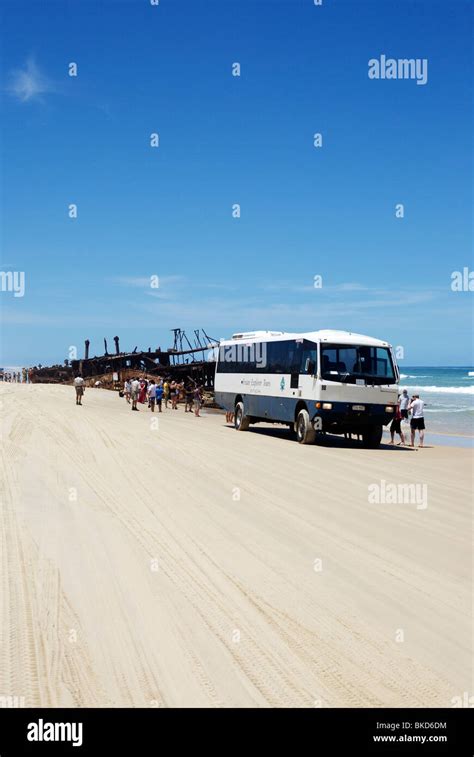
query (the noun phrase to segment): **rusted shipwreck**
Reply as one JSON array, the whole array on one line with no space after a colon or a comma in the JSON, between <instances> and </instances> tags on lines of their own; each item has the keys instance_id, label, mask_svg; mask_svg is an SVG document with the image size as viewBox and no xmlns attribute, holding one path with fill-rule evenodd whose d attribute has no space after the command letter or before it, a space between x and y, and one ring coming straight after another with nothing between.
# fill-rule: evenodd
<instances>
[{"instance_id":1,"label":"rusted shipwreck","mask_svg":"<svg viewBox=\"0 0 474 757\"><path fill-rule=\"evenodd\" d=\"M215 362L214 351L218 345L218 341L208 336L204 329L196 329L191 341L183 329L173 329L174 345L163 351L160 347L140 352L136 346L131 352L120 352L119 336L114 337L115 352L109 353L106 339L104 337L104 355L90 357L90 341L86 338L83 358L67 360L61 365L46 367L40 366L29 369L29 381L36 383L70 383L79 372L90 386L99 382L102 387L118 389L125 380L134 376L142 376L149 377L160 376L180 381L192 380L209 391L213 390Z\"/></svg>"}]
</instances>

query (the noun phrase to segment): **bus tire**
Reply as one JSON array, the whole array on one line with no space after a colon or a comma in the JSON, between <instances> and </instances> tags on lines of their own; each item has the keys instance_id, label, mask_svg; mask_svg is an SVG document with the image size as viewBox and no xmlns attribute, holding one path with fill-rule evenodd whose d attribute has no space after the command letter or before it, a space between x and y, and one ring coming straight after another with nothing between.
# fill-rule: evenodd
<instances>
[{"instance_id":1,"label":"bus tire","mask_svg":"<svg viewBox=\"0 0 474 757\"><path fill-rule=\"evenodd\" d=\"M299 444L309 444L314 442L316 434L311 425L308 412L306 409L302 409L298 414L296 422L296 437Z\"/></svg>"},{"instance_id":2,"label":"bus tire","mask_svg":"<svg viewBox=\"0 0 474 757\"><path fill-rule=\"evenodd\" d=\"M373 425L368 428L362 435L363 445L368 448L375 448L379 446L382 439L383 431L382 425Z\"/></svg>"},{"instance_id":3,"label":"bus tire","mask_svg":"<svg viewBox=\"0 0 474 757\"><path fill-rule=\"evenodd\" d=\"M234 419L234 426L237 431L243 431L248 430L250 425L250 421L249 417L245 415L244 406L243 402L241 401L236 404L235 408Z\"/></svg>"}]
</instances>

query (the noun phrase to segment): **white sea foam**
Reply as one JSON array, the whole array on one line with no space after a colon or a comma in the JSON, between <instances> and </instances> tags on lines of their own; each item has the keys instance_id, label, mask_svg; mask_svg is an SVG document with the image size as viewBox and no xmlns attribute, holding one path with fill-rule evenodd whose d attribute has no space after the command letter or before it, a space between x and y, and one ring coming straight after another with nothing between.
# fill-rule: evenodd
<instances>
[{"instance_id":1,"label":"white sea foam","mask_svg":"<svg viewBox=\"0 0 474 757\"><path fill-rule=\"evenodd\" d=\"M459 394L467 394L471 395L474 394L474 385L461 387L455 386L448 387L434 386L413 385L404 387L408 390L420 390L420 392L438 393Z\"/></svg>"},{"instance_id":2,"label":"white sea foam","mask_svg":"<svg viewBox=\"0 0 474 757\"><path fill-rule=\"evenodd\" d=\"M426 414L438 414L442 413L450 415L453 413L467 413L474 412L474 408L468 408L464 407L447 409L447 408L442 409L438 408L433 409L428 406L423 409Z\"/></svg>"},{"instance_id":3,"label":"white sea foam","mask_svg":"<svg viewBox=\"0 0 474 757\"><path fill-rule=\"evenodd\" d=\"M455 404L443 402L438 400L436 406L444 410L448 411L452 409L469 411L474 410L474 405L470 404L459 404L459 401ZM466 401L469 402L469 400L463 399L462 401L465 403Z\"/></svg>"},{"instance_id":4,"label":"white sea foam","mask_svg":"<svg viewBox=\"0 0 474 757\"><path fill-rule=\"evenodd\" d=\"M474 375L474 371L468 371L468 377L473 377Z\"/></svg>"},{"instance_id":5,"label":"white sea foam","mask_svg":"<svg viewBox=\"0 0 474 757\"><path fill-rule=\"evenodd\" d=\"M427 375L418 375L404 374L400 374L400 378L403 379L410 378L412 379L427 378L431 376Z\"/></svg>"}]
</instances>

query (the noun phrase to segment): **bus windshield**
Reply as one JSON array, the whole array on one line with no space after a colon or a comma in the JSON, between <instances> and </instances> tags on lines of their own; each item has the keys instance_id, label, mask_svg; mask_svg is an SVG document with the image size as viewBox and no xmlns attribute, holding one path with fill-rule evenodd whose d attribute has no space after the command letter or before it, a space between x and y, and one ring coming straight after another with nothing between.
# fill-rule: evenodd
<instances>
[{"instance_id":1,"label":"bus windshield","mask_svg":"<svg viewBox=\"0 0 474 757\"><path fill-rule=\"evenodd\" d=\"M363 345L321 344L321 375L323 379L337 381L345 383L357 383L362 382L372 384L389 384L396 383L394 368L389 348Z\"/></svg>"}]
</instances>

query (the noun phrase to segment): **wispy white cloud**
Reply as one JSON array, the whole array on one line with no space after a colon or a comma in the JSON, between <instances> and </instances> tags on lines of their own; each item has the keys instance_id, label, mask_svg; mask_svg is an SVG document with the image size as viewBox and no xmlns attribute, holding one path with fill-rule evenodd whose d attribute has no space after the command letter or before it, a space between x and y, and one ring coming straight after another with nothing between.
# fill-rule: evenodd
<instances>
[{"instance_id":1,"label":"wispy white cloud","mask_svg":"<svg viewBox=\"0 0 474 757\"><path fill-rule=\"evenodd\" d=\"M277 281L273 282L266 282L260 283L259 288L264 290L271 291L309 292L315 290L314 282L306 284L297 283L290 281ZM328 292L348 292L352 291L356 292L361 291L367 291L371 288L355 282L348 282L332 285L324 284L324 290Z\"/></svg>"},{"instance_id":2,"label":"wispy white cloud","mask_svg":"<svg viewBox=\"0 0 474 757\"><path fill-rule=\"evenodd\" d=\"M22 68L12 70L9 75L9 80L7 90L10 94L22 102L27 102L33 100L37 100L42 101L42 95L56 91L53 82L40 70L33 57L29 57Z\"/></svg>"},{"instance_id":3,"label":"wispy white cloud","mask_svg":"<svg viewBox=\"0 0 474 757\"><path fill-rule=\"evenodd\" d=\"M338 285L330 286L333 291L341 291L345 292L350 291L366 291L370 288L355 282L348 282L346 283L342 283Z\"/></svg>"},{"instance_id":4,"label":"wispy white cloud","mask_svg":"<svg viewBox=\"0 0 474 757\"><path fill-rule=\"evenodd\" d=\"M268 300L257 287L247 292L245 296L224 291L204 296L198 285L182 276L170 276L163 279L176 283L176 288L170 286L169 295L161 281L159 290L151 290L149 277L122 277L120 283L131 288L121 298L121 313L111 312L107 303L94 303L89 316L82 307L78 312L62 312L59 324L57 313L26 311L18 306L2 307L2 319L5 324L57 327L63 328L71 326L96 327L130 328L130 314L151 316L153 321L164 328L176 324L188 329L202 323L214 336L220 330L220 337L238 329L272 328L286 330L310 330L314 328L351 328L372 333L375 325L379 329L407 326L411 329L414 323L437 316L447 319L452 316L459 319L461 309L466 308L466 319L470 316L465 301L460 297L453 303L447 290L444 297L431 288L409 288L398 290L371 289L361 298L358 291L333 293L326 292L324 287L295 302L284 296L273 302Z\"/></svg>"},{"instance_id":5,"label":"wispy white cloud","mask_svg":"<svg viewBox=\"0 0 474 757\"><path fill-rule=\"evenodd\" d=\"M142 277L128 277L125 276L121 277L114 277L111 281L122 286L144 288L142 287L150 286L150 282L151 280L150 276Z\"/></svg>"},{"instance_id":6,"label":"wispy white cloud","mask_svg":"<svg viewBox=\"0 0 474 757\"><path fill-rule=\"evenodd\" d=\"M375 296L361 300L351 300L345 297L343 302L329 301L318 293L308 301L296 303L283 302L265 303L258 297L193 298L189 297L179 301L158 302L142 301L136 304L136 309L159 317L165 323L178 321L186 327L197 321L208 324L210 329L217 323L223 328L228 327L235 330L242 327L242 320L250 328L275 328L284 330L302 328L312 323L325 324L328 328L336 324L339 328L350 317L372 321L376 317L378 323L386 318L393 322L394 313L399 314L404 308L413 307L431 302L435 298L431 292L390 292L383 296ZM413 319L412 311L409 318Z\"/></svg>"},{"instance_id":7,"label":"wispy white cloud","mask_svg":"<svg viewBox=\"0 0 474 757\"><path fill-rule=\"evenodd\" d=\"M214 282L201 282L195 285L197 288L208 289L212 289L230 291L238 291L239 287L235 284L222 283Z\"/></svg>"},{"instance_id":8,"label":"wispy white cloud","mask_svg":"<svg viewBox=\"0 0 474 757\"><path fill-rule=\"evenodd\" d=\"M399 318L400 310L429 304L439 299L432 288L407 288L400 290L378 287L369 287L353 282L337 284L316 289L312 286L303 288L289 281L283 288L275 286L273 292L278 294L278 301L262 296L262 284L258 282L246 291L246 297L226 290L226 285L213 281L216 296L202 296L208 282L198 283L181 276L170 276L160 280L160 289L151 289L148 277L120 277L120 283L142 288L146 298L142 296L131 305L138 312L150 313L160 318L160 322L180 322L187 327L197 320L210 325L217 323L237 328L244 317L246 323L275 328L296 328L315 321L339 325L349 317L373 319L375 312L379 320L385 312L392 320L395 312ZM292 302L295 291L302 292L307 296L300 297L298 302Z\"/></svg>"},{"instance_id":9,"label":"wispy white cloud","mask_svg":"<svg viewBox=\"0 0 474 757\"><path fill-rule=\"evenodd\" d=\"M184 283L185 279L183 276L177 275L162 276L156 273L145 276L119 276L111 279L112 282L121 286L143 288L150 287L153 276L158 276L159 287L175 285Z\"/></svg>"},{"instance_id":10,"label":"wispy white cloud","mask_svg":"<svg viewBox=\"0 0 474 757\"><path fill-rule=\"evenodd\" d=\"M16 307L8 308L4 306L2 308L2 323L5 324L26 325L43 326L58 326L58 318L56 314L49 315L36 311L26 311L21 308Z\"/></svg>"}]
</instances>

